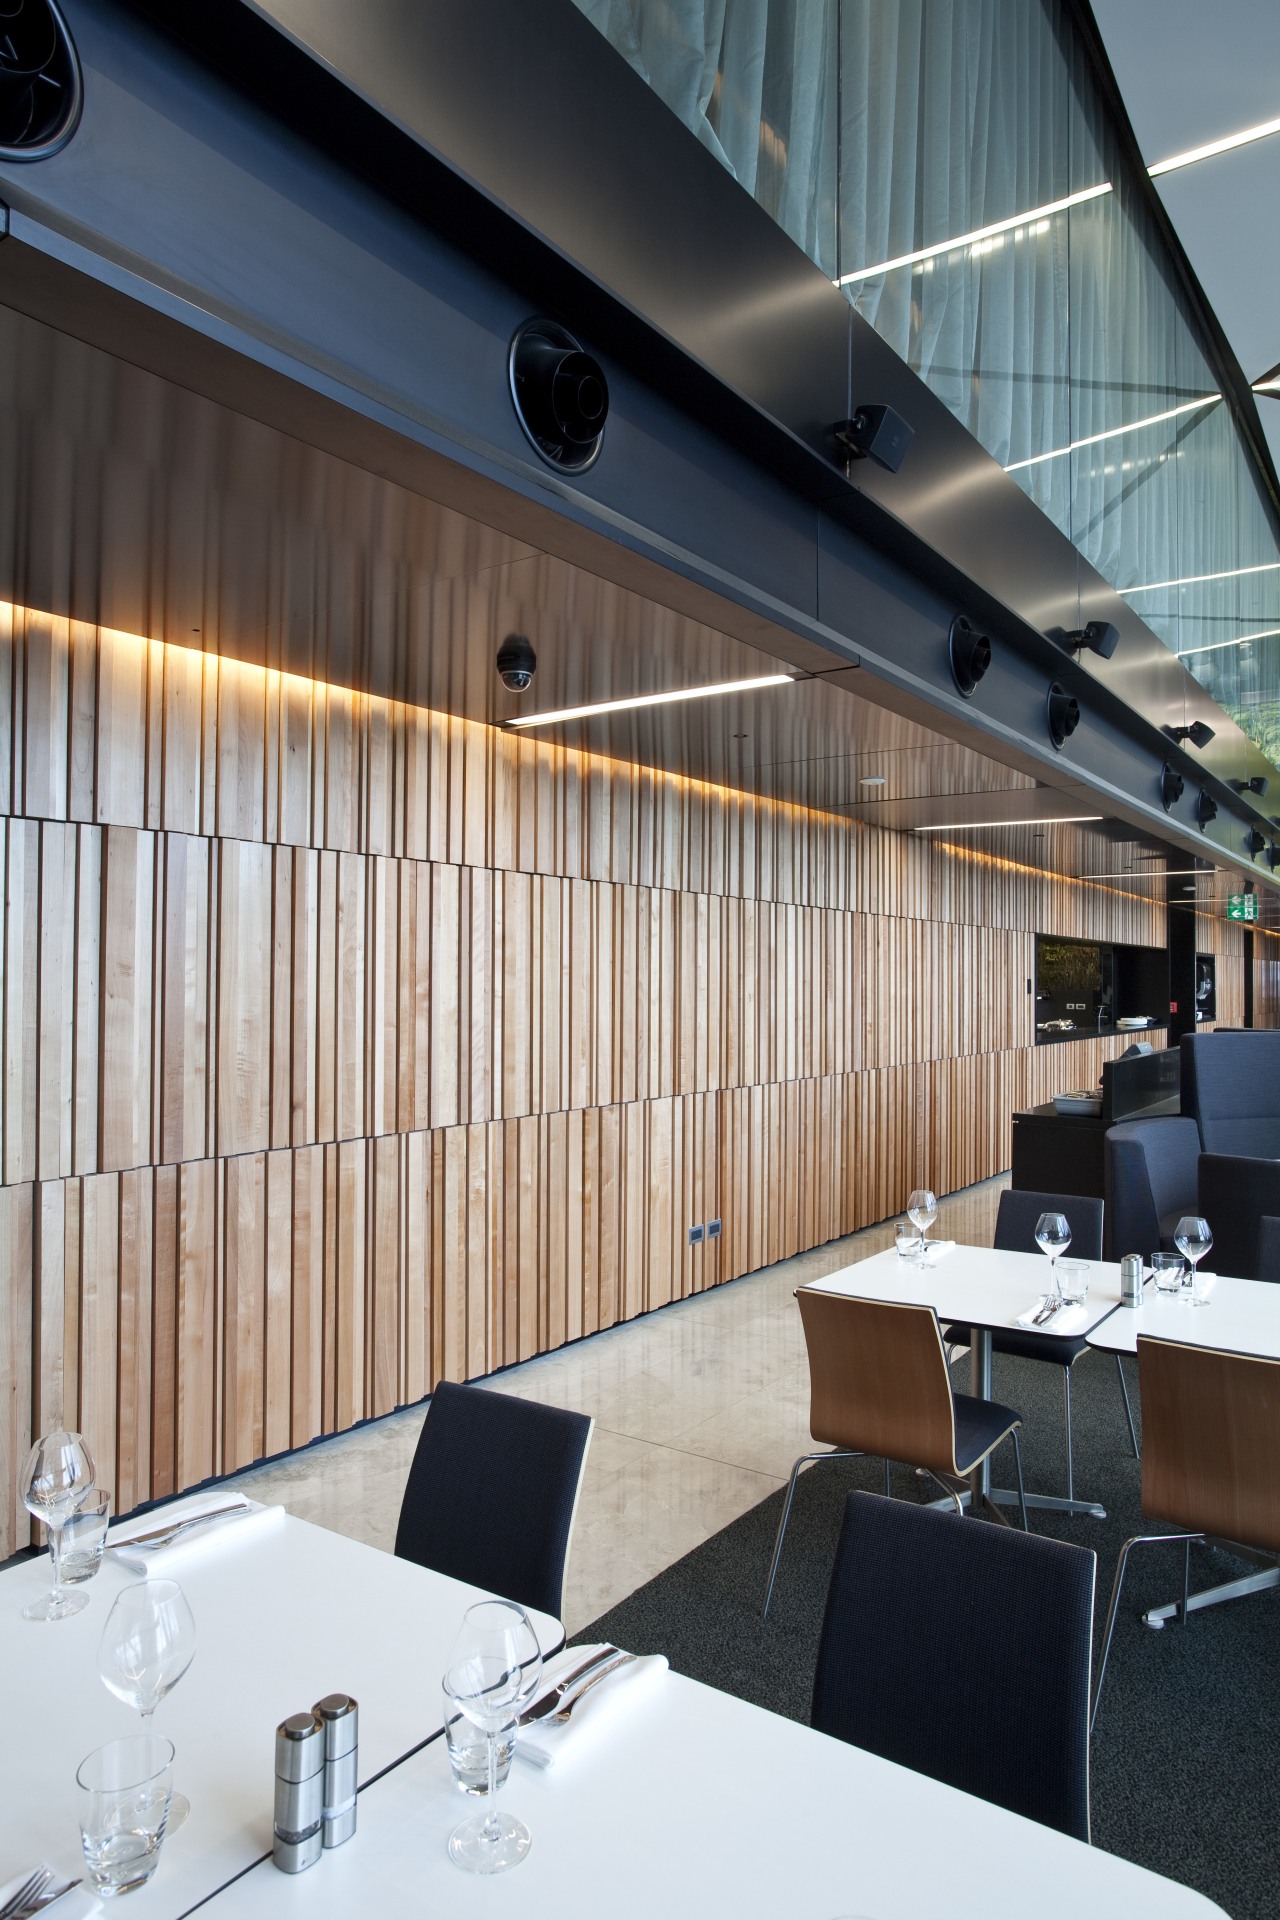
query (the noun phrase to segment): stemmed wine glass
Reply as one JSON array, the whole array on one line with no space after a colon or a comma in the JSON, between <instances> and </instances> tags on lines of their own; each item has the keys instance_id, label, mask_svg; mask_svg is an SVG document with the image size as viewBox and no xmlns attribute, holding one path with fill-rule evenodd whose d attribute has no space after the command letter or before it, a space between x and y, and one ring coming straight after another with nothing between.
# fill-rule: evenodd
<instances>
[{"instance_id":1,"label":"stemmed wine glass","mask_svg":"<svg viewBox=\"0 0 1280 1920\"><path fill-rule=\"evenodd\" d=\"M919 1232L918 1258L922 1261L927 1257L926 1231L937 1219L938 1205L935 1194L929 1189L916 1189L910 1194L907 1207L908 1216Z\"/></svg>"},{"instance_id":2,"label":"stemmed wine glass","mask_svg":"<svg viewBox=\"0 0 1280 1920\"><path fill-rule=\"evenodd\" d=\"M53 1622L78 1613L89 1604L89 1594L78 1590L67 1591L62 1584L61 1534L64 1525L95 1486L95 1466L81 1435L61 1430L42 1437L32 1449L25 1464L22 1479L22 1498L29 1512L47 1527L53 1572L53 1590L23 1608L24 1618Z\"/></svg>"},{"instance_id":3,"label":"stemmed wine glass","mask_svg":"<svg viewBox=\"0 0 1280 1920\"><path fill-rule=\"evenodd\" d=\"M134 1583L120 1590L108 1616L98 1650L99 1674L109 1691L149 1722L159 1703L186 1673L196 1652L196 1630L191 1610L181 1587L173 1580L153 1579ZM186 1818L191 1806L184 1795L173 1792L167 1830L174 1831Z\"/></svg>"},{"instance_id":4,"label":"stemmed wine glass","mask_svg":"<svg viewBox=\"0 0 1280 1920\"><path fill-rule=\"evenodd\" d=\"M1194 1273L1199 1261L1212 1249L1213 1235L1207 1220L1198 1216L1186 1216L1178 1220L1175 1232L1175 1244L1187 1264L1185 1285L1194 1296Z\"/></svg>"},{"instance_id":5,"label":"stemmed wine glass","mask_svg":"<svg viewBox=\"0 0 1280 1920\"><path fill-rule=\"evenodd\" d=\"M533 1698L541 1675L542 1659L535 1631L522 1607L507 1601L485 1601L468 1608L443 1680L445 1691L461 1711L486 1737L488 1779L484 1813L460 1823L449 1839L450 1858L467 1870L486 1874L499 1872L523 1860L531 1844L531 1835L523 1822L511 1816L499 1817L496 1809L498 1741L503 1734L514 1735L521 1714Z\"/></svg>"},{"instance_id":6,"label":"stemmed wine glass","mask_svg":"<svg viewBox=\"0 0 1280 1920\"><path fill-rule=\"evenodd\" d=\"M1066 1216L1056 1212L1046 1212L1037 1219L1035 1230L1036 1243L1049 1259L1051 1270L1051 1295L1060 1302L1062 1295L1056 1265L1058 1258L1069 1248L1071 1241L1071 1230Z\"/></svg>"}]
</instances>

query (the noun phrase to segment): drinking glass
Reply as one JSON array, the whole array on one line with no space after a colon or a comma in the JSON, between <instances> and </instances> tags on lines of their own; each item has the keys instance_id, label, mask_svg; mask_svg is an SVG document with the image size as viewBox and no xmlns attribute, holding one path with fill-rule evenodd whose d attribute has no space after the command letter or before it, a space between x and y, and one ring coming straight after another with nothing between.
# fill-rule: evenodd
<instances>
[{"instance_id":1,"label":"drinking glass","mask_svg":"<svg viewBox=\"0 0 1280 1920\"><path fill-rule=\"evenodd\" d=\"M1178 1221L1175 1231L1175 1245L1183 1255L1187 1265L1183 1284L1188 1298L1194 1294L1193 1275L1198 1262L1212 1249L1213 1235L1207 1220L1198 1216L1185 1216Z\"/></svg>"},{"instance_id":2,"label":"drinking glass","mask_svg":"<svg viewBox=\"0 0 1280 1920\"><path fill-rule=\"evenodd\" d=\"M24 1467L21 1484L23 1501L29 1512L47 1527L53 1572L53 1591L23 1608L23 1618L52 1622L75 1614L90 1604L88 1593L67 1592L63 1584L61 1538L65 1523L93 1489L96 1468L81 1435L61 1430L42 1437L31 1450Z\"/></svg>"},{"instance_id":3,"label":"drinking glass","mask_svg":"<svg viewBox=\"0 0 1280 1920\"><path fill-rule=\"evenodd\" d=\"M499 1742L504 1735L514 1739L521 1713L534 1697L543 1664L536 1635L525 1611L510 1601L485 1601L469 1608L465 1616L442 1683L446 1693L459 1711L485 1736L487 1765L485 1812L459 1824L449 1839L450 1857L462 1868L484 1874L500 1872L524 1859L532 1838L525 1824L512 1816L499 1817L496 1808Z\"/></svg>"},{"instance_id":4,"label":"drinking glass","mask_svg":"<svg viewBox=\"0 0 1280 1920\"><path fill-rule=\"evenodd\" d=\"M898 1257L918 1263L920 1251L920 1236L918 1230L912 1231L910 1226L905 1222L900 1221L895 1224L895 1246Z\"/></svg>"},{"instance_id":5,"label":"drinking glass","mask_svg":"<svg viewBox=\"0 0 1280 1920\"><path fill-rule=\"evenodd\" d=\"M168 1740L149 1733L112 1741L86 1757L77 1772L80 1829L88 1874L95 1890L105 1898L133 1891L153 1875L169 1822L173 1747Z\"/></svg>"},{"instance_id":6,"label":"drinking glass","mask_svg":"<svg viewBox=\"0 0 1280 1920\"><path fill-rule=\"evenodd\" d=\"M1087 1304L1090 1279L1089 1262L1078 1260L1062 1260L1058 1263L1056 1270L1059 1278L1059 1287L1064 1302L1069 1306L1082 1306Z\"/></svg>"},{"instance_id":7,"label":"drinking glass","mask_svg":"<svg viewBox=\"0 0 1280 1920\"><path fill-rule=\"evenodd\" d=\"M1036 1243L1049 1259L1051 1270L1050 1292L1060 1301L1062 1297L1057 1275L1056 1264L1059 1256L1067 1250L1071 1242L1071 1230L1065 1214L1046 1212L1037 1219L1035 1230Z\"/></svg>"},{"instance_id":8,"label":"drinking glass","mask_svg":"<svg viewBox=\"0 0 1280 1920\"><path fill-rule=\"evenodd\" d=\"M922 1260L927 1257L927 1229L937 1220L938 1206L936 1196L930 1189L912 1190L908 1202L908 1216L919 1231L919 1256Z\"/></svg>"},{"instance_id":9,"label":"drinking glass","mask_svg":"<svg viewBox=\"0 0 1280 1920\"><path fill-rule=\"evenodd\" d=\"M1176 1294L1180 1288L1184 1263L1178 1255L1165 1251L1161 1251L1151 1254L1151 1265L1158 1293L1168 1296Z\"/></svg>"},{"instance_id":10,"label":"drinking glass","mask_svg":"<svg viewBox=\"0 0 1280 1920\"><path fill-rule=\"evenodd\" d=\"M136 1582L119 1591L109 1614L98 1649L99 1673L109 1691L149 1722L160 1702L188 1670L196 1652L196 1630L190 1607L178 1583L161 1579ZM176 1830L187 1817L190 1802L176 1791L172 1794L168 1820L169 1830Z\"/></svg>"},{"instance_id":11,"label":"drinking glass","mask_svg":"<svg viewBox=\"0 0 1280 1920\"><path fill-rule=\"evenodd\" d=\"M65 1585L80 1585L92 1579L100 1569L103 1560L110 1515L110 1492L91 1493L64 1524L61 1543L62 1578Z\"/></svg>"},{"instance_id":12,"label":"drinking glass","mask_svg":"<svg viewBox=\"0 0 1280 1920\"><path fill-rule=\"evenodd\" d=\"M445 1743L455 1786L465 1795L482 1796L488 1793L488 1743L486 1737L465 1714L445 1684L442 1688ZM500 1788L508 1777L515 1747L514 1729L498 1735L496 1783Z\"/></svg>"}]
</instances>

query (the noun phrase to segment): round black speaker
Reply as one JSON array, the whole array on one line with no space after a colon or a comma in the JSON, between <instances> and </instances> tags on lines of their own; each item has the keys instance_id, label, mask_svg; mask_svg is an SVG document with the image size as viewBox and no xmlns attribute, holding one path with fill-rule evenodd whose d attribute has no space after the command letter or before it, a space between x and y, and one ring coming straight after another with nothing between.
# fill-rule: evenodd
<instances>
[{"instance_id":1,"label":"round black speaker","mask_svg":"<svg viewBox=\"0 0 1280 1920\"><path fill-rule=\"evenodd\" d=\"M1256 827L1252 827L1247 831L1245 844L1250 857L1256 859L1263 851L1267 844L1265 837Z\"/></svg>"},{"instance_id":2,"label":"round black speaker","mask_svg":"<svg viewBox=\"0 0 1280 1920\"><path fill-rule=\"evenodd\" d=\"M11 163L41 160L59 151L76 131L82 107L82 79L77 53L55 0L0 0L0 160Z\"/></svg>"},{"instance_id":3,"label":"round black speaker","mask_svg":"<svg viewBox=\"0 0 1280 1920\"><path fill-rule=\"evenodd\" d=\"M1081 717L1078 701L1063 688L1061 684L1055 681L1049 686L1046 703L1046 710L1049 735L1055 749L1060 749L1079 725Z\"/></svg>"},{"instance_id":4,"label":"round black speaker","mask_svg":"<svg viewBox=\"0 0 1280 1920\"><path fill-rule=\"evenodd\" d=\"M581 474L599 458L609 406L608 385L602 368L564 327L545 319L532 319L517 330L509 352L509 384L517 417L529 442L546 462L562 471Z\"/></svg>"},{"instance_id":5,"label":"round black speaker","mask_svg":"<svg viewBox=\"0 0 1280 1920\"><path fill-rule=\"evenodd\" d=\"M1201 789L1197 800L1196 815L1197 821L1202 831L1216 818L1219 810L1217 801L1212 797L1208 791Z\"/></svg>"},{"instance_id":6,"label":"round black speaker","mask_svg":"<svg viewBox=\"0 0 1280 1920\"><path fill-rule=\"evenodd\" d=\"M1160 779L1160 798L1165 811L1169 812L1181 797L1184 790L1185 783L1183 777L1173 766L1166 762L1162 767Z\"/></svg>"},{"instance_id":7,"label":"round black speaker","mask_svg":"<svg viewBox=\"0 0 1280 1920\"><path fill-rule=\"evenodd\" d=\"M948 637L948 648L951 671L957 688L964 697L970 697L990 667L992 654L990 639L974 627L965 616L959 615L952 622Z\"/></svg>"}]
</instances>

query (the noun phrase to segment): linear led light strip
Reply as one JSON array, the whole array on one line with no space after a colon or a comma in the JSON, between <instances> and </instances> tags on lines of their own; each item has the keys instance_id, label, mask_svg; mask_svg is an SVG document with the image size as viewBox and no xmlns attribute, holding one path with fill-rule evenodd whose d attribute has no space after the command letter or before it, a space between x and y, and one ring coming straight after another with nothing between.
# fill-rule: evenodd
<instances>
[{"instance_id":1,"label":"linear led light strip","mask_svg":"<svg viewBox=\"0 0 1280 1920\"><path fill-rule=\"evenodd\" d=\"M793 683L793 675L777 674L738 681L691 688L686 688L595 703L514 718L505 723L512 728L543 726L630 709L670 704L677 702L745 692L775 686Z\"/></svg>"},{"instance_id":2,"label":"linear led light strip","mask_svg":"<svg viewBox=\"0 0 1280 1920\"><path fill-rule=\"evenodd\" d=\"M1211 881L1218 870L1193 869L1181 870L1171 870L1160 868L1155 868L1146 871L1142 869L1128 870L1113 873L1085 874L1076 877L1082 880L1106 880L1113 879L1140 880L1144 879L1163 880L1171 877L1200 878Z\"/></svg>"},{"instance_id":3,"label":"linear led light strip","mask_svg":"<svg viewBox=\"0 0 1280 1920\"><path fill-rule=\"evenodd\" d=\"M1240 646L1254 640L1280 635L1280 628L1273 628L1228 640L1177 650L1177 657L1183 658L1209 651L1220 650L1226 648Z\"/></svg>"},{"instance_id":4,"label":"linear led light strip","mask_svg":"<svg viewBox=\"0 0 1280 1920\"><path fill-rule=\"evenodd\" d=\"M1221 400L1221 394L1214 393L1146 418L1131 422L1082 438L1067 445L1011 464L1004 470L1009 473L1027 468L1118 436L1162 423L1190 412L1204 408Z\"/></svg>"},{"instance_id":5,"label":"linear led light strip","mask_svg":"<svg viewBox=\"0 0 1280 1920\"><path fill-rule=\"evenodd\" d=\"M946 825L917 827L913 831L920 834L929 833L980 830L995 830L1000 828L1033 825L1038 826L1053 824L1077 824L1099 821L1104 816L1054 816L998 821L959 823L950 823Z\"/></svg>"},{"instance_id":6,"label":"linear led light strip","mask_svg":"<svg viewBox=\"0 0 1280 1920\"><path fill-rule=\"evenodd\" d=\"M1134 586L1117 590L1122 596L1156 591L1170 588L1206 583L1268 571L1280 571L1280 561L1269 563L1261 563L1231 569Z\"/></svg>"},{"instance_id":7,"label":"linear led light strip","mask_svg":"<svg viewBox=\"0 0 1280 1920\"><path fill-rule=\"evenodd\" d=\"M1104 196L1113 190L1110 181L1097 184L1031 210L1015 215L952 239L945 240L884 262L840 275L834 285L845 286L964 249ZM1171 157L1150 167L1147 173L1154 178L1276 133L1280 131L1280 118Z\"/></svg>"}]
</instances>

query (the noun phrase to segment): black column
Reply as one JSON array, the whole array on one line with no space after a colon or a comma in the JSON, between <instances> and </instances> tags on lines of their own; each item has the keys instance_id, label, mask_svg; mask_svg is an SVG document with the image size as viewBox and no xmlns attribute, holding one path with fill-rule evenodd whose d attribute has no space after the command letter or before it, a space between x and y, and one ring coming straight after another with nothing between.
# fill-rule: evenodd
<instances>
[{"instance_id":1,"label":"black column","mask_svg":"<svg viewBox=\"0 0 1280 1920\"><path fill-rule=\"evenodd\" d=\"M1169 1040L1172 1046L1178 1045L1183 1034L1195 1032L1196 941L1195 880L1168 876L1166 882L1170 992Z\"/></svg>"},{"instance_id":2,"label":"black column","mask_svg":"<svg viewBox=\"0 0 1280 1920\"><path fill-rule=\"evenodd\" d=\"M1252 1029L1254 1025L1254 935L1252 929L1247 927L1243 934L1243 961L1244 971L1243 994L1243 1023L1246 1028Z\"/></svg>"}]
</instances>

